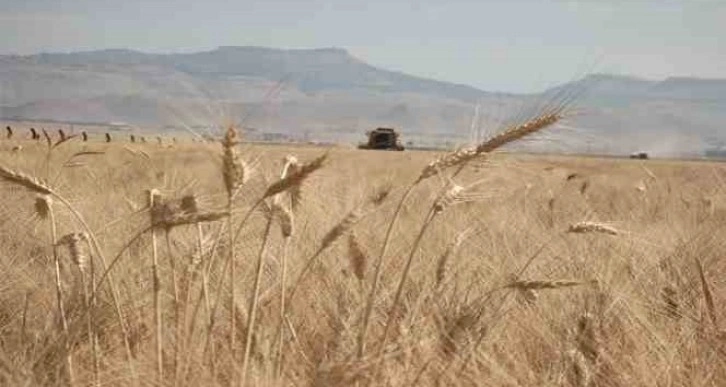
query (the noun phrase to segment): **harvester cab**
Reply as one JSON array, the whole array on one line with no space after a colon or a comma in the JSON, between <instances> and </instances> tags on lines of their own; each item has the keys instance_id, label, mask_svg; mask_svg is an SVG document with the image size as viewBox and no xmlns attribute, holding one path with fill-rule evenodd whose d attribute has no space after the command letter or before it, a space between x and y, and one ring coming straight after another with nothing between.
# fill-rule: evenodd
<instances>
[{"instance_id":1,"label":"harvester cab","mask_svg":"<svg viewBox=\"0 0 726 387\"><path fill-rule=\"evenodd\" d=\"M359 149L395 150L398 151L403 151L404 149L399 140L399 134L393 128L378 128L368 132L368 143L359 145Z\"/></svg>"}]
</instances>

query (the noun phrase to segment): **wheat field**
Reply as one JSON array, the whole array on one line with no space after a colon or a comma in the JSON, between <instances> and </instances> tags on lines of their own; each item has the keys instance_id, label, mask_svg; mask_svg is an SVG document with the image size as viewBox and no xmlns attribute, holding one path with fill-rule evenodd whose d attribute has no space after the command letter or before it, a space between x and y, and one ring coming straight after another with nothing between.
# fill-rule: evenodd
<instances>
[{"instance_id":1,"label":"wheat field","mask_svg":"<svg viewBox=\"0 0 726 387\"><path fill-rule=\"evenodd\" d=\"M41 142L0 141L1 190L0 219L0 384L11 386L60 385L85 386L369 386L721 386L726 385L726 259L726 165L716 163L657 160L632 160L489 153L514 137L470 153L388 152L333 148L246 145L229 132L221 143L175 145L63 142L52 148Z\"/></svg>"}]
</instances>

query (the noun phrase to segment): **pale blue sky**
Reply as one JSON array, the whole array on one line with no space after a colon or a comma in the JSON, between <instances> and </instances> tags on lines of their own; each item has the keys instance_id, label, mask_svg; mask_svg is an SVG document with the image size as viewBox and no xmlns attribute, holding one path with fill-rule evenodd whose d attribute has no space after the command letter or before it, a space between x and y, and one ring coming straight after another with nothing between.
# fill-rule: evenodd
<instances>
[{"instance_id":1,"label":"pale blue sky","mask_svg":"<svg viewBox=\"0 0 726 387\"><path fill-rule=\"evenodd\" d=\"M156 52L208 50L223 45L252 45L285 48L339 47L348 49L353 55L373 65L416 75L467 84L491 91L535 91L580 76L589 71L618 73L657 79L669 76L693 76L711 78L726 78L726 0L595 1L463 0L384 1L274 0L149 0L0 0L0 54L23 54L108 48L127 48Z\"/></svg>"}]
</instances>

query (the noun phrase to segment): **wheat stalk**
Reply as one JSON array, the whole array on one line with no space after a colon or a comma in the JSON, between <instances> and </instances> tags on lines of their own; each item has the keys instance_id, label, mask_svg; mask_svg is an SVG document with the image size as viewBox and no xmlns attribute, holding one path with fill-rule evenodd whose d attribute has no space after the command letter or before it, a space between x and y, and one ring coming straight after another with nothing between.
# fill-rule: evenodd
<instances>
[{"instance_id":1,"label":"wheat stalk","mask_svg":"<svg viewBox=\"0 0 726 387\"><path fill-rule=\"evenodd\" d=\"M197 307L203 299L208 319L211 319L211 307L208 286L208 276L206 271L206 267L202 265L204 252L204 247L202 223L197 221L195 224L197 243L197 254L190 259L189 268L185 274L188 285L186 295L186 300L183 306L182 319L183 327L184 331L182 335L184 346L184 350L189 354L187 357L183 366L188 367L192 353L189 349L191 340L190 333L194 331L194 325L196 318ZM200 210L197 198L193 193L182 197L180 204L180 209L183 213L190 214L198 214ZM187 325L188 317L188 306L192 301L192 291L198 274L201 278L201 288L200 301L196 305L192 314L191 323ZM182 374L186 373L185 369L181 370ZM176 355L180 355L181 350ZM178 375L174 378L178 380Z\"/></svg>"},{"instance_id":2,"label":"wheat stalk","mask_svg":"<svg viewBox=\"0 0 726 387\"><path fill-rule=\"evenodd\" d=\"M259 295L262 273L265 261L267 245L273 220L270 216L267 221L261 246L259 251L256 265L255 276L252 295L249 303L248 316L246 327L246 337L244 353L242 363L240 385L244 387L246 384L253 338L255 329L256 318L258 307Z\"/></svg>"},{"instance_id":3,"label":"wheat stalk","mask_svg":"<svg viewBox=\"0 0 726 387\"><path fill-rule=\"evenodd\" d=\"M69 385L73 386L75 382L72 357L70 349L70 343L68 323L64 305L61 279L60 264L57 248L57 232L52 200L48 195L37 197L35 204L36 214L42 219L47 219L49 225L52 251L54 262L56 291L57 307L61 322L61 327L64 337L64 345L66 365L66 369Z\"/></svg>"},{"instance_id":4,"label":"wheat stalk","mask_svg":"<svg viewBox=\"0 0 726 387\"><path fill-rule=\"evenodd\" d=\"M436 285L441 286L446 276L448 262L451 258L457 254L461 245L468 235L471 229L466 229L458 234L450 244L446 248L443 254L442 254L437 262L436 275Z\"/></svg>"},{"instance_id":5,"label":"wheat stalk","mask_svg":"<svg viewBox=\"0 0 726 387\"><path fill-rule=\"evenodd\" d=\"M150 210L151 235L152 261L153 302L154 312L156 364L157 382L161 383L163 379L163 342L162 340L163 334L161 304L161 283L159 273L157 236L154 225L162 223L167 213L167 209L162 203L162 198L160 193L156 188L148 191L148 206Z\"/></svg>"},{"instance_id":6,"label":"wheat stalk","mask_svg":"<svg viewBox=\"0 0 726 387\"><path fill-rule=\"evenodd\" d=\"M618 235L619 231L612 227L602 223L592 222L588 221L584 221L571 225L568 230L569 233L577 233L581 234L588 233L599 233L611 235Z\"/></svg>"},{"instance_id":7,"label":"wheat stalk","mask_svg":"<svg viewBox=\"0 0 726 387\"><path fill-rule=\"evenodd\" d=\"M703 266L699 258L698 257L694 257L695 262L699 277L701 283L705 301L711 320L716 331L720 330L716 311L712 293L709 285L704 273Z\"/></svg>"},{"instance_id":8,"label":"wheat stalk","mask_svg":"<svg viewBox=\"0 0 726 387\"><path fill-rule=\"evenodd\" d=\"M272 207L273 214L276 214L279 222L283 239L281 250L280 297L279 320L276 337L278 337L274 376L277 378L282 378L284 339L284 326L286 307L287 267L287 260L289 247L294 230L294 219L292 209L296 208L300 199L300 186L289 191L289 203L291 210L284 205L280 194L274 196ZM289 155L283 160L284 164L280 175L280 179L284 179L290 174L295 173L299 170L300 164L296 157Z\"/></svg>"},{"instance_id":9,"label":"wheat stalk","mask_svg":"<svg viewBox=\"0 0 726 387\"><path fill-rule=\"evenodd\" d=\"M180 357L179 338L179 326L180 322L179 313L179 290L177 276L177 271L171 243L171 227L164 228L164 236L166 244L166 254L169 264L172 287L172 295L173 317L175 325L174 333L176 337L174 341L173 375L174 385L176 385L178 381L179 361Z\"/></svg>"},{"instance_id":10,"label":"wheat stalk","mask_svg":"<svg viewBox=\"0 0 726 387\"><path fill-rule=\"evenodd\" d=\"M393 321L402 297L404 287L408 279L412 265L420 244L426 232L437 217L440 215L449 207L459 203L470 202L479 200L484 197L479 194L471 194L467 191L478 183L475 183L466 187L459 186L450 180L448 185L433 203L419 231L406 259L403 270L399 279L393 301L384 327L384 331L379 345L377 358L382 359L388 337L393 325ZM381 366L381 359L375 365L373 374L377 377Z\"/></svg>"},{"instance_id":11,"label":"wheat stalk","mask_svg":"<svg viewBox=\"0 0 726 387\"><path fill-rule=\"evenodd\" d=\"M86 247L88 246L89 236L85 233L73 233L64 235L57 243L57 246L66 246L71 260L79 270L81 277L81 285L83 289L84 303L87 311L86 326L88 338L88 343L91 347L94 367L94 385L99 385L100 378L99 373L100 364L96 342L95 325L93 322L93 307L89 293L88 287L87 272L92 269L92 261L82 242L85 242Z\"/></svg>"},{"instance_id":12,"label":"wheat stalk","mask_svg":"<svg viewBox=\"0 0 726 387\"><path fill-rule=\"evenodd\" d=\"M318 257L343 235L352 230L353 227L363 218L365 214L361 208L356 208L352 210L344 217L332 228L326 234L323 238L320 247L304 262L306 262L301 272L292 287L289 293L288 299L292 300L295 295L297 290L305 277L316 261Z\"/></svg>"}]
</instances>

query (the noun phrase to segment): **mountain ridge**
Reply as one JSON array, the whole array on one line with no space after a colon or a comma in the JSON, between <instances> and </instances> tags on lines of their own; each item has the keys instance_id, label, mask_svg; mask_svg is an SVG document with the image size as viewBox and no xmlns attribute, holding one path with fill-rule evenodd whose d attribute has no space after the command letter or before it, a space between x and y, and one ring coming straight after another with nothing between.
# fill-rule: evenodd
<instances>
[{"instance_id":1,"label":"mountain ridge","mask_svg":"<svg viewBox=\"0 0 726 387\"><path fill-rule=\"evenodd\" d=\"M321 138L344 142L359 138L361 132L374 126L395 126L409 132L409 137L430 135L448 136L455 142L471 135L470 129L481 125L472 121L475 108L483 117L510 118L525 105L533 106L554 96L584 91L577 101L589 114L573 119L573 126L593 129L596 136L614 140L625 133L646 138L631 147L643 148L665 135L694 137L696 142L723 137L720 123L726 121L726 80L691 77L669 77L659 80L613 74L592 74L538 93L520 94L486 91L467 85L450 83L383 69L367 63L342 48L280 49L256 46L223 46L206 51L174 53L149 53L128 49L112 49L28 55L0 55L0 118L39 118L70 121L123 122L142 127L160 127L211 124L220 120L214 111L222 111L251 120L250 124L268 132L285 133L297 139L304 133L318 133Z\"/></svg>"}]
</instances>

